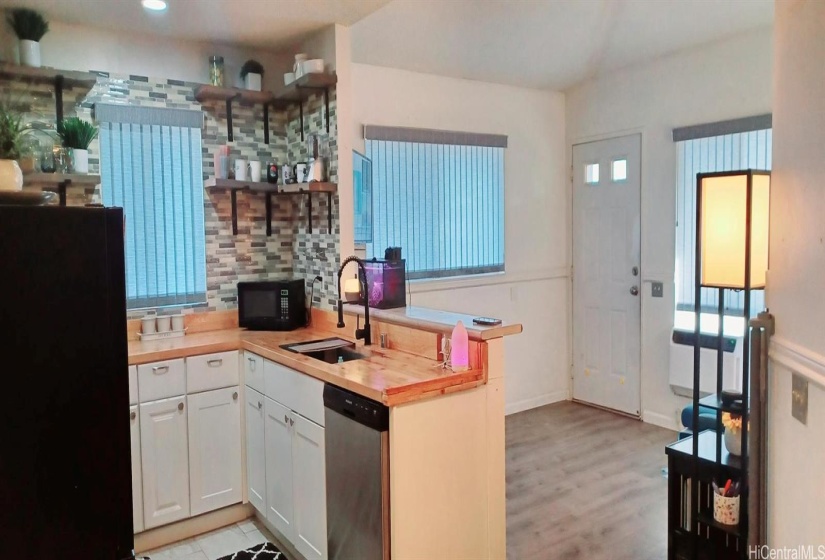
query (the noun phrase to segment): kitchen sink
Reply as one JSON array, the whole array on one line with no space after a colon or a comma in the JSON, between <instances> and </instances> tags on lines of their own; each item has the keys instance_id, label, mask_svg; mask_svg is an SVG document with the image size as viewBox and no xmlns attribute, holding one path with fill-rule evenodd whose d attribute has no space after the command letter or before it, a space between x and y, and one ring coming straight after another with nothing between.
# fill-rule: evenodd
<instances>
[{"instance_id":1,"label":"kitchen sink","mask_svg":"<svg viewBox=\"0 0 825 560\"><path fill-rule=\"evenodd\" d=\"M320 340L282 345L281 348L332 364L346 362L365 358L366 356L355 351L355 343L339 338L329 338Z\"/></svg>"}]
</instances>

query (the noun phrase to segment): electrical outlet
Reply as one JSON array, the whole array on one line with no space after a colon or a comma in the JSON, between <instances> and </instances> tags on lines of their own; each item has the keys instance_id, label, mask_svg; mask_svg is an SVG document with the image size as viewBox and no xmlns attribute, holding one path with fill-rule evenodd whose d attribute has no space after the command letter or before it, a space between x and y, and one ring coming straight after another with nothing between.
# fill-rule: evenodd
<instances>
[{"instance_id":1,"label":"electrical outlet","mask_svg":"<svg viewBox=\"0 0 825 560\"><path fill-rule=\"evenodd\" d=\"M803 377L793 372L792 377L792 415L803 424L807 425L808 403L808 381Z\"/></svg>"},{"instance_id":2,"label":"electrical outlet","mask_svg":"<svg viewBox=\"0 0 825 560\"><path fill-rule=\"evenodd\" d=\"M658 298L663 298L663 282L653 281L651 284L651 297Z\"/></svg>"}]
</instances>

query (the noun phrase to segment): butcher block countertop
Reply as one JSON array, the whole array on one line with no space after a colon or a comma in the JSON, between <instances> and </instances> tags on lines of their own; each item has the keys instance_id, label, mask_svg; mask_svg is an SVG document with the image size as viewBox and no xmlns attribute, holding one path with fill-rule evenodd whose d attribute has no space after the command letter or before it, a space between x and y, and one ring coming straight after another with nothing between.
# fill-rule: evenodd
<instances>
[{"instance_id":1,"label":"butcher block countertop","mask_svg":"<svg viewBox=\"0 0 825 560\"><path fill-rule=\"evenodd\" d=\"M397 350L383 349L376 345L364 346L359 342L356 349L359 353L366 354L366 358L338 364L330 364L283 349L281 345L334 337L350 338L315 328L305 328L287 332L248 331L236 328L191 334L180 338L144 342L131 340L128 347L129 364L134 365L204 354L234 350L248 350L272 361L390 406L431 398L480 386L487 382L486 356L479 356L477 369L458 373L442 369L436 361ZM484 353L483 345L478 347L480 355Z\"/></svg>"}]
</instances>

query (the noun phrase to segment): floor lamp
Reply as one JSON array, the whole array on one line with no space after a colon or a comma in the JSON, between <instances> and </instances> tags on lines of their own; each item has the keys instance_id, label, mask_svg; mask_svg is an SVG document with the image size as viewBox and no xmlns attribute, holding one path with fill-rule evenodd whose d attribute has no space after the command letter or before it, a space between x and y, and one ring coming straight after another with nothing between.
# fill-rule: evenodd
<instances>
[{"instance_id":1,"label":"floor lamp","mask_svg":"<svg viewBox=\"0 0 825 560\"><path fill-rule=\"evenodd\" d=\"M751 170L725 172L703 173L697 174L696 205L696 220L695 317L693 409L693 426L699 426L700 372L700 338L701 288L708 287L718 289L717 396L721 395L723 387L723 326L725 290L742 290L744 294L744 317L746 326L743 339L742 418L742 482L747 480L750 342L748 324L750 317L750 292L754 289L764 289L768 264L768 238L770 183L770 172ZM721 435L717 427L717 458L721 457ZM693 438L693 454L698 457L698 437ZM747 511L746 502L742 502L740 511ZM693 500L699 499L695 484ZM749 499L746 492L742 500Z\"/></svg>"}]
</instances>

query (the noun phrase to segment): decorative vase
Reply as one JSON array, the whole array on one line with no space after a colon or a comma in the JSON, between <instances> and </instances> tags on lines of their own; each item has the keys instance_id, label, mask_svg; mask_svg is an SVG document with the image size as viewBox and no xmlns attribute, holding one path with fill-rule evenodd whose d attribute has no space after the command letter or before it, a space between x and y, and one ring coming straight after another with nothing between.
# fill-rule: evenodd
<instances>
[{"instance_id":1,"label":"decorative vase","mask_svg":"<svg viewBox=\"0 0 825 560\"><path fill-rule=\"evenodd\" d=\"M725 428L724 439L725 446L731 455L741 456L741 451L742 435L741 431L733 432L729 429Z\"/></svg>"},{"instance_id":2,"label":"decorative vase","mask_svg":"<svg viewBox=\"0 0 825 560\"><path fill-rule=\"evenodd\" d=\"M257 91L261 91L262 87L262 78L261 74L253 73L247 73L244 79L245 81L245 88L248 90Z\"/></svg>"},{"instance_id":3,"label":"decorative vase","mask_svg":"<svg viewBox=\"0 0 825 560\"><path fill-rule=\"evenodd\" d=\"M84 149L72 149L72 172L80 174L87 174L89 171L88 150Z\"/></svg>"},{"instance_id":4,"label":"decorative vase","mask_svg":"<svg viewBox=\"0 0 825 560\"><path fill-rule=\"evenodd\" d=\"M20 59L20 63L25 66L34 67L41 67L41 61L40 46L39 42L30 40L20 40L19 43Z\"/></svg>"},{"instance_id":5,"label":"decorative vase","mask_svg":"<svg viewBox=\"0 0 825 560\"><path fill-rule=\"evenodd\" d=\"M23 186L23 174L16 160L0 160L0 191L21 191Z\"/></svg>"}]
</instances>

